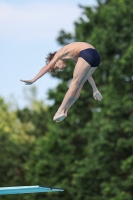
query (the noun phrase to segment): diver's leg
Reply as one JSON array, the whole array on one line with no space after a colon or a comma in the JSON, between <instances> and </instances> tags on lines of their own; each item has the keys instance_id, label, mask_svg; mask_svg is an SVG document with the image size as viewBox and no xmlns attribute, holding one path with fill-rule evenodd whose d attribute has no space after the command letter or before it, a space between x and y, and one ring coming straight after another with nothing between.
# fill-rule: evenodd
<instances>
[{"instance_id":1,"label":"diver's leg","mask_svg":"<svg viewBox=\"0 0 133 200\"><path fill-rule=\"evenodd\" d=\"M53 119L53 120L57 122L61 121L66 117L68 109L73 105L75 101L79 98L81 90L85 82L87 81L88 77L89 71L91 67L83 58L79 57L76 65L74 71L73 75L73 79L72 80L69 88L65 96L61 105L55 115Z\"/></svg>"},{"instance_id":2,"label":"diver's leg","mask_svg":"<svg viewBox=\"0 0 133 200\"><path fill-rule=\"evenodd\" d=\"M95 68L93 67L91 67L88 74L88 78L87 78L89 82L89 77L91 77L91 76L94 72L96 70L96 66ZM75 100L73 100L69 105L65 111L66 116L67 114L67 113L70 107L74 104ZM79 87L75 96L78 96L76 97L80 96L80 92L82 88L82 85L80 89Z\"/></svg>"}]
</instances>

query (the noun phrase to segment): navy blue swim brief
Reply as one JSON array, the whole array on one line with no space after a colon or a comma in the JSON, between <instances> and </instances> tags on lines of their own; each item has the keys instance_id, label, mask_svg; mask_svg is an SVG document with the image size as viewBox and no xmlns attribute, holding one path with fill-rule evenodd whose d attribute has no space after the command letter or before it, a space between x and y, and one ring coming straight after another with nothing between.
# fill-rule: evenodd
<instances>
[{"instance_id":1,"label":"navy blue swim brief","mask_svg":"<svg viewBox=\"0 0 133 200\"><path fill-rule=\"evenodd\" d=\"M96 49L90 48L86 48L88 49L85 49L81 51L80 50L79 57L81 57L87 62L92 66L90 67L98 67L98 66L100 63L100 56Z\"/></svg>"}]
</instances>

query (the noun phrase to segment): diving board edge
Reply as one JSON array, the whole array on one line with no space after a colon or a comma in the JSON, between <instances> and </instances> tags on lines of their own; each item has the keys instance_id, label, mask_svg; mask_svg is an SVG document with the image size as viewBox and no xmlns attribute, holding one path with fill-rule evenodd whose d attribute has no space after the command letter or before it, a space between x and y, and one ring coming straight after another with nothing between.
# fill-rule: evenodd
<instances>
[{"instance_id":1,"label":"diving board edge","mask_svg":"<svg viewBox=\"0 0 133 200\"><path fill-rule=\"evenodd\" d=\"M40 185L37 185L33 186L22 186L6 187L0 187L0 195L4 195L15 194L23 194L34 193L53 192L63 192L64 190L64 189L52 187L44 186Z\"/></svg>"}]
</instances>

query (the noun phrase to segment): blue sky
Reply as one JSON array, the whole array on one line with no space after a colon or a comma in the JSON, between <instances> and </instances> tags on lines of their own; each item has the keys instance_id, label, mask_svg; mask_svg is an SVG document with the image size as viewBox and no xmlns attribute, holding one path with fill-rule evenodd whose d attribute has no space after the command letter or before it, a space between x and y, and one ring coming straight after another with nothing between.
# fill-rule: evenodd
<instances>
[{"instance_id":1,"label":"blue sky","mask_svg":"<svg viewBox=\"0 0 133 200\"><path fill-rule=\"evenodd\" d=\"M1 85L0 90L0 96L4 97L5 100L10 101L12 95L16 100L20 109L28 103L24 98L23 91L30 87L25 85L18 80L23 79L30 79L34 77L38 72L45 64L45 58L48 52L57 50L62 47L57 44L56 39L59 35L59 31L63 29L63 30L73 32L74 28L73 22L78 20L81 15L81 10L78 6L78 4L91 6L96 5L96 0L84 0L80 1L76 0L46 0L24 0L20 1L16 0L0 0L0 64L1 76L0 81ZM55 88L58 83L57 79L53 78L48 74L47 74L33 84L37 87L38 94L36 98L43 99L48 105L47 97L47 93L48 89Z\"/></svg>"}]
</instances>

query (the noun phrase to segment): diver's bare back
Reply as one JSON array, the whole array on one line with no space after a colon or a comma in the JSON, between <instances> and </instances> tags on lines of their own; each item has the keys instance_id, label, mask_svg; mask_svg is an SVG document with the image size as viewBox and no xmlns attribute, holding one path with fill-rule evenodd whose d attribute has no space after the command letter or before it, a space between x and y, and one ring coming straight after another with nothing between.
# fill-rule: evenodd
<instances>
[{"instance_id":1,"label":"diver's bare back","mask_svg":"<svg viewBox=\"0 0 133 200\"><path fill-rule=\"evenodd\" d=\"M71 43L61 48L58 52L60 54L60 58L66 60L70 59L75 60L77 60L79 56L79 52L83 50L89 48L93 48L94 50L94 47L92 45L85 42L74 42L72 43Z\"/></svg>"}]
</instances>

